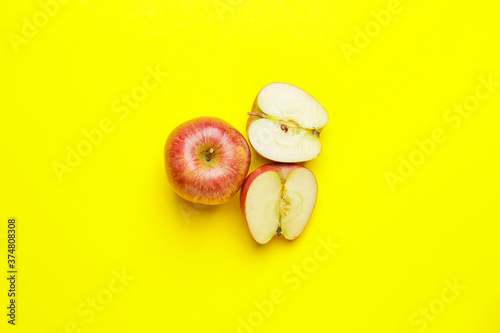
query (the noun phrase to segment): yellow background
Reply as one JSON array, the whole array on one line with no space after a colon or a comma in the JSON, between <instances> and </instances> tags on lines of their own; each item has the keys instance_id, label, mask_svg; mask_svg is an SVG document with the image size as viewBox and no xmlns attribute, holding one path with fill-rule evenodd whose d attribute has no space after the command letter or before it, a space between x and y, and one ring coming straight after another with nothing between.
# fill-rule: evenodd
<instances>
[{"instance_id":1,"label":"yellow background","mask_svg":"<svg viewBox=\"0 0 500 333\"><path fill-rule=\"evenodd\" d=\"M16 328L6 324L7 281L1 282L1 332L237 332L240 318L257 317L255 303L268 301L273 291L283 292L284 301L251 330L255 332L500 332L499 213L499 86L455 129L443 118L448 109L474 95L481 76L500 83L500 34L498 1L456 1L400 0L399 11L382 27L371 14L394 6L387 1L310 1L210 0L202 1L110 0L75 0L59 6L45 23L38 1L3 2L0 9L2 73L0 135L1 141L0 242L3 273L6 269L6 219L14 216L18 222L18 314ZM319 183L319 196L313 216L303 234L292 243L280 238L261 247L251 238L239 209L239 194L226 204L211 208L197 207L176 196L165 178L162 151L167 134L182 121L204 115L222 117L245 134L246 116L259 89L274 80L296 84L316 97L329 112L330 121L321 135L323 151L316 160L304 164L314 172ZM431 138L434 128L442 129L448 137L392 192L385 172L398 172L400 154L406 159L418 148L414 141ZM86 139L82 131L96 129L103 119L111 119L113 127L82 161L59 181L52 163L65 163L68 145L74 149ZM169 75L122 119L113 110L112 104L141 85L149 70L158 68ZM133 278L91 320L77 311L90 298L105 295L116 273L124 270ZM467 288L426 325L409 322L420 308L439 307L442 292L455 280ZM319 238L341 244L325 261L314 261ZM284 276L305 263L311 271L295 290ZM35 16L40 27L14 48L12 35L22 36L26 20L33 22ZM252 170L267 162L252 151ZM355 40L366 27L373 29L368 41ZM342 46L357 46L357 52L346 58Z\"/></svg>"}]
</instances>

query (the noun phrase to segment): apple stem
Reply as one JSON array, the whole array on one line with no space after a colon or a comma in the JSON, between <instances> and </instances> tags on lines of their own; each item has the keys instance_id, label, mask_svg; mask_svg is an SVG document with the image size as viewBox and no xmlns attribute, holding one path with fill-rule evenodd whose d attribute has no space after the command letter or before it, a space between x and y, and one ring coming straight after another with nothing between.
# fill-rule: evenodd
<instances>
[{"instance_id":1,"label":"apple stem","mask_svg":"<svg viewBox=\"0 0 500 333\"><path fill-rule=\"evenodd\" d=\"M246 114L250 116L255 116L259 117L264 118L264 115L259 113L255 113L249 112Z\"/></svg>"},{"instance_id":2,"label":"apple stem","mask_svg":"<svg viewBox=\"0 0 500 333\"><path fill-rule=\"evenodd\" d=\"M213 152L214 154L214 150L215 149L211 148L205 151L208 154L205 156L205 160L208 162L210 162L212 158Z\"/></svg>"}]
</instances>

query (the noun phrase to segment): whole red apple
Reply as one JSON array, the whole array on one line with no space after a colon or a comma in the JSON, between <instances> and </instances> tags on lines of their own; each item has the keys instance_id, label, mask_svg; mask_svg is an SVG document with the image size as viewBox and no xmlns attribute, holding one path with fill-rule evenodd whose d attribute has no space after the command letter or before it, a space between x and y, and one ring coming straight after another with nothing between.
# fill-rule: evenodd
<instances>
[{"instance_id":1,"label":"whole red apple","mask_svg":"<svg viewBox=\"0 0 500 333\"><path fill-rule=\"evenodd\" d=\"M189 201L202 204L215 205L225 203L237 193L244 181L249 169L251 158L249 147L245 139L240 132L224 120L213 117L200 117L183 123L174 129L167 139L164 151L166 174L176 193L183 198Z\"/></svg>"},{"instance_id":2,"label":"whole red apple","mask_svg":"<svg viewBox=\"0 0 500 333\"><path fill-rule=\"evenodd\" d=\"M289 164L276 164L263 165L250 174L243 185L240 195L241 208L251 234L258 243L264 244L270 241L274 235L283 235L286 239L293 240L301 234L310 219L316 202L318 189L316 178L310 170L299 165Z\"/></svg>"}]
</instances>

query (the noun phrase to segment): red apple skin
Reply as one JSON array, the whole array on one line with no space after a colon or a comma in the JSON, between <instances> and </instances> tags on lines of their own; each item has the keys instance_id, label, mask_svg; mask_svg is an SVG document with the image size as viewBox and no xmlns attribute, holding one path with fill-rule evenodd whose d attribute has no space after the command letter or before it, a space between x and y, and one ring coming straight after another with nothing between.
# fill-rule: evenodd
<instances>
[{"instance_id":1,"label":"red apple skin","mask_svg":"<svg viewBox=\"0 0 500 333\"><path fill-rule=\"evenodd\" d=\"M193 119L181 124L172 131L166 141L164 152L165 164L167 177L175 192L184 199L192 202L209 205L218 205L226 202L236 194L242 185L249 170L251 158L250 149L243 135L236 129L224 120L213 117L202 117ZM213 149L212 157L207 157L209 149Z\"/></svg>"},{"instance_id":2,"label":"red apple skin","mask_svg":"<svg viewBox=\"0 0 500 333\"><path fill-rule=\"evenodd\" d=\"M256 178L263 173L269 171L274 171L278 173L281 179L286 179L291 172L296 169L305 167L295 164L271 163L260 167L253 171L247 178L243 184L240 194L240 206L248 228L251 234L251 231L246 218L245 207L246 209L246 200L247 194L251 185Z\"/></svg>"}]
</instances>

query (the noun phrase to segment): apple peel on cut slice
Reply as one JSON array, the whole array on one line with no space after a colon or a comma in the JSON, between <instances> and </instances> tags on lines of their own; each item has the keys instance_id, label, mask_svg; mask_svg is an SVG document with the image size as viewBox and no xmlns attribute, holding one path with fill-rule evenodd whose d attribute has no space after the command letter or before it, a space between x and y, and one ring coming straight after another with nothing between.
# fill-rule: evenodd
<instances>
[{"instance_id":1,"label":"apple peel on cut slice","mask_svg":"<svg viewBox=\"0 0 500 333\"><path fill-rule=\"evenodd\" d=\"M270 241L274 235L282 235L289 240L295 239L302 233L312 214L316 202L318 189L316 178L310 170L299 165L269 164L257 169L249 175L242 187L240 198L241 208L251 234L257 243L264 244Z\"/></svg>"},{"instance_id":2,"label":"apple peel on cut slice","mask_svg":"<svg viewBox=\"0 0 500 333\"><path fill-rule=\"evenodd\" d=\"M305 91L293 85L286 83L271 83L260 91L255 100L247 122L247 132L250 144L260 155L272 161L289 163L302 162L313 159L319 155L322 147L319 138L321 132L328 122L328 113L320 103Z\"/></svg>"}]
</instances>

